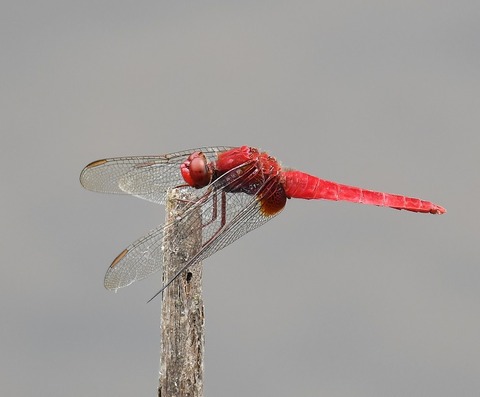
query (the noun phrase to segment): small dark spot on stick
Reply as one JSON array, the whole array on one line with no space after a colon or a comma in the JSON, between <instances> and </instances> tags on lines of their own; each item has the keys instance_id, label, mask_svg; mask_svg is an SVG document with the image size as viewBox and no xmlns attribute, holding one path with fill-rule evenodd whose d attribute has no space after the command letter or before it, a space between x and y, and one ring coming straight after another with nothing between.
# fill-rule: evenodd
<instances>
[{"instance_id":1,"label":"small dark spot on stick","mask_svg":"<svg viewBox=\"0 0 480 397\"><path fill-rule=\"evenodd\" d=\"M189 281L190 283L191 278L192 280L193 274L191 272L187 272L186 280L188 284Z\"/></svg>"}]
</instances>

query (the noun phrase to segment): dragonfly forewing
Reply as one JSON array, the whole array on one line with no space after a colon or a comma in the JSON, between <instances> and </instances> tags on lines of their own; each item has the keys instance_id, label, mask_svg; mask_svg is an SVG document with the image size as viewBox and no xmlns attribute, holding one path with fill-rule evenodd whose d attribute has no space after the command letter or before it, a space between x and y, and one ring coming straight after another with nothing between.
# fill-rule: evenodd
<instances>
[{"instance_id":1,"label":"dragonfly forewing","mask_svg":"<svg viewBox=\"0 0 480 397\"><path fill-rule=\"evenodd\" d=\"M84 168L80 176L80 182L86 189L98 192L121 194L129 194L156 203L164 204L167 189L185 184L180 171L180 166L193 151L202 151L209 161L215 161L218 153L229 149L229 147L219 146L215 147L206 147L157 156L141 156L109 158L92 162Z\"/></svg>"}]
</instances>

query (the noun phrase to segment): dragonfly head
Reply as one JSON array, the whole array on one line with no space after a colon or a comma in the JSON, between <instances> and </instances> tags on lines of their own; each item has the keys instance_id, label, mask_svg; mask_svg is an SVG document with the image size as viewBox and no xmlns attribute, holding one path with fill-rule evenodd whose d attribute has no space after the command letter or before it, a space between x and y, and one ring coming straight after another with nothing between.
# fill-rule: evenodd
<instances>
[{"instance_id":1,"label":"dragonfly head","mask_svg":"<svg viewBox=\"0 0 480 397\"><path fill-rule=\"evenodd\" d=\"M201 152L193 152L181 166L181 172L184 179L187 184L193 187L197 188L201 188L206 186L210 183L212 179L213 171L209 165L206 156Z\"/></svg>"}]
</instances>

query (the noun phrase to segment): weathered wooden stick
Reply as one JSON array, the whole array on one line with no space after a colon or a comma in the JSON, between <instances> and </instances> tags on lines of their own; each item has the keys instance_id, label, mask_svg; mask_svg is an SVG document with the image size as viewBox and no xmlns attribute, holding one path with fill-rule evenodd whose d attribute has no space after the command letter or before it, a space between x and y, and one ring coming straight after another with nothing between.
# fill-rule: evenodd
<instances>
[{"instance_id":1,"label":"weathered wooden stick","mask_svg":"<svg viewBox=\"0 0 480 397\"><path fill-rule=\"evenodd\" d=\"M204 309L202 295L202 266L201 263L192 266L182 274L163 292L162 301L161 324L161 352L158 397L203 397L204 320ZM201 245L201 230L181 230L174 225L164 236L163 282L165 283L177 273L191 256L198 252ZM188 201L188 197L182 194L181 189L173 189L168 193L166 208L166 224L170 223L180 215ZM200 210L189 215L193 217L201 216Z\"/></svg>"}]
</instances>

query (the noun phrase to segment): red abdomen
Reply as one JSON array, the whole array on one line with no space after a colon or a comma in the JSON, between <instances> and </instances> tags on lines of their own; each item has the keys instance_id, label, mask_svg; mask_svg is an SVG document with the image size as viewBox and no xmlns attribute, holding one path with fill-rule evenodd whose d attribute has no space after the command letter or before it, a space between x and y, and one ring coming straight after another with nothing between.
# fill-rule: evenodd
<instances>
[{"instance_id":1,"label":"red abdomen","mask_svg":"<svg viewBox=\"0 0 480 397\"><path fill-rule=\"evenodd\" d=\"M341 200L353 202L380 206L384 206L397 209L402 209L415 212L420 212L436 214L441 214L446 212L444 208L433 203L419 199L405 196L368 190L357 187L345 185L321 179L311 175L298 171L285 171L282 180L286 195L290 198L315 199Z\"/></svg>"}]
</instances>

